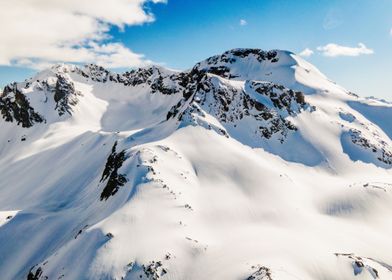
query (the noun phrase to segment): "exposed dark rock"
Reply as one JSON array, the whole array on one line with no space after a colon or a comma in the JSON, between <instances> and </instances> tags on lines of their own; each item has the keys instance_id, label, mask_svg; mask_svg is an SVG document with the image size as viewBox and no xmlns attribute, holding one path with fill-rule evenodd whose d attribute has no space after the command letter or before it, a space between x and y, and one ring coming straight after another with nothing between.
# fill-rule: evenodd
<instances>
[{"instance_id":1,"label":"exposed dark rock","mask_svg":"<svg viewBox=\"0 0 392 280\"><path fill-rule=\"evenodd\" d=\"M272 278L270 269L264 266L256 265L258 266L252 266L252 269L255 270L250 276L245 279L247 280L270 280L274 279Z\"/></svg>"},{"instance_id":2,"label":"exposed dark rock","mask_svg":"<svg viewBox=\"0 0 392 280\"><path fill-rule=\"evenodd\" d=\"M376 154L376 158L380 161L388 165L392 165L392 151L389 150L387 145L386 143L382 141L378 142L372 142L364 136L360 130L354 129L353 128L349 130L349 133L352 141L355 145L359 146Z\"/></svg>"},{"instance_id":3,"label":"exposed dark rock","mask_svg":"<svg viewBox=\"0 0 392 280\"><path fill-rule=\"evenodd\" d=\"M77 234L75 235L74 239L76 239L83 231L81 230L83 229L79 230Z\"/></svg>"},{"instance_id":4,"label":"exposed dark rock","mask_svg":"<svg viewBox=\"0 0 392 280\"><path fill-rule=\"evenodd\" d=\"M230 68L229 68L225 66L213 66L208 69L208 72L225 78L230 78Z\"/></svg>"},{"instance_id":5,"label":"exposed dark rock","mask_svg":"<svg viewBox=\"0 0 392 280\"><path fill-rule=\"evenodd\" d=\"M276 84L267 82L251 82L250 87L258 93L269 98L277 109L282 109L286 111L291 115L298 113L301 109L305 109L307 104L305 101L305 97L303 93L299 91L294 91L285 87L281 85Z\"/></svg>"},{"instance_id":6,"label":"exposed dark rock","mask_svg":"<svg viewBox=\"0 0 392 280\"><path fill-rule=\"evenodd\" d=\"M345 258L351 262L353 270L353 273L355 276L360 275L367 272L371 275L373 279L375 279L379 278L379 274L378 270L373 267L373 265L377 264L384 268L389 272L392 272L392 266L389 265L371 258L363 257L358 256L352 253L335 253L335 256Z\"/></svg>"},{"instance_id":7,"label":"exposed dark rock","mask_svg":"<svg viewBox=\"0 0 392 280\"><path fill-rule=\"evenodd\" d=\"M151 85L152 93L154 93L159 92L165 95L169 95L173 94L177 91L176 88L171 88L165 85L162 76L160 76L156 79L155 79Z\"/></svg>"},{"instance_id":8,"label":"exposed dark rock","mask_svg":"<svg viewBox=\"0 0 392 280\"><path fill-rule=\"evenodd\" d=\"M109 80L110 72L104 68L100 66L93 64L88 64L82 69L77 69L77 72L86 78L89 78L94 81L98 82L102 82L104 83L108 81Z\"/></svg>"},{"instance_id":9,"label":"exposed dark rock","mask_svg":"<svg viewBox=\"0 0 392 280\"><path fill-rule=\"evenodd\" d=\"M140 69L127 72L122 75L123 79L119 81L121 82L127 86L131 85L132 86L136 86L142 84L151 84L151 82L149 82L149 78L153 75L153 68L140 68Z\"/></svg>"},{"instance_id":10,"label":"exposed dark rock","mask_svg":"<svg viewBox=\"0 0 392 280\"><path fill-rule=\"evenodd\" d=\"M4 88L3 92L0 96L0 111L2 116L5 121L10 122L16 121L17 125L21 125L22 127L27 128L32 127L36 123L41 123L45 121L43 117L39 114L34 111L25 95L19 90L16 83L8 85Z\"/></svg>"},{"instance_id":11,"label":"exposed dark rock","mask_svg":"<svg viewBox=\"0 0 392 280\"><path fill-rule=\"evenodd\" d=\"M182 107L183 103L184 103L182 99L181 101L180 101L168 111L166 118L166 120L168 120L173 117L178 115L179 112L181 107Z\"/></svg>"},{"instance_id":12,"label":"exposed dark rock","mask_svg":"<svg viewBox=\"0 0 392 280\"><path fill-rule=\"evenodd\" d=\"M33 270L35 266L31 268L27 276L27 280L37 280L41 279L41 274L42 276L43 271L41 267L38 267L35 271L35 273Z\"/></svg>"},{"instance_id":13,"label":"exposed dark rock","mask_svg":"<svg viewBox=\"0 0 392 280\"><path fill-rule=\"evenodd\" d=\"M147 278L151 280L157 280L159 279L168 272L166 268L164 268L161 261L152 261L147 265L143 265L142 268Z\"/></svg>"},{"instance_id":14,"label":"exposed dark rock","mask_svg":"<svg viewBox=\"0 0 392 280\"><path fill-rule=\"evenodd\" d=\"M77 239L78 236L83 233L83 229L84 231L88 226L89 225L85 225L82 229L79 230L77 234L76 234L74 238Z\"/></svg>"},{"instance_id":15,"label":"exposed dark rock","mask_svg":"<svg viewBox=\"0 0 392 280\"><path fill-rule=\"evenodd\" d=\"M107 200L109 197L114 195L118 191L120 187L124 186L128 180L125 174L118 174L118 170L123 164L127 157L124 150L118 153L116 152L117 140L112 148L112 151L107 160L100 182L107 181L106 185L101 194L100 200Z\"/></svg>"},{"instance_id":16,"label":"exposed dark rock","mask_svg":"<svg viewBox=\"0 0 392 280\"><path fill-rule=\"evenodd\" d=\"M224 76L221 77L228 77L227 72L224 68L220 68L213 65L222 64L231 64L237 61L237 58L245 58L251 56L255 57L259 63L260 62L268 61L271 63L275 63L279 61L278 53L274 50L269 51L265 51L258 49L235 49L224 52L225 53L211 57L206 60L206 63L212 67L208 67L208 72L213 73L219 75L218 72L222 73ZM195 65L200 67L200 64Z\"/></svg>"},{"instance_id":17,"label":"exposed dark rock","mask_svg":"<svg viewBox=\"0 0 392 280\"><path fill-rule=\"evenodd\" d=\"M56 102L56 106L55 108L60 116L67 112L67 113L71 115L72 110L71 106L75 106L78 102L77 95L81 95L80 94L79 92L75 90L74 84L63 76L61 75L57 75L57 80L56 85L54 91L54 101Z\"/></svg>"},{"instance_id":18,"label":"exposed dark rock","mask_svg":"<svg viewBox=\"0 0 392 280\"><path fill-rule=\"evenodd\" d=\"M298 131L292 122L286 119L287 116L294 116L307 109L311 111L316 110L306 102L304 94L298 91L294 91L281 85L265 82L248 82L250 90L254 90L255 93L260 95L260 99L256 96L251 95L247 92L235 88L228 85L220 86L216 78L207 75L203 72L195 84L186 89L192 98L189 106L182 113L181 108L186 103L183 99L169 111L168 118L178 115L178 119L181 121L195 122L194 114L202 116L205 112L217 118L223 125L228 124L233 124L234 128L238 127L236 123L246 117L254 118L260 124L255 128L260 136L264 138L269 139L279 133L278 140L283 143L290 131ZM226 136L227 132L219 128L214 128L218 133ZM211 124L206 127L211 130Z\"/></svg>"},{"instance_id":19,"label":"exposed dark rock","mask_svg":"<svg viewBox=\"0 0 392 280\"><path fill-rule=\"evenodd\" d=\"M79 74L96 82L100 82L105 83L109 81L122 84L125 86L131 86L133 87L141 85L146 85L151 87L153 93L160 92L161 94L168 95L174 94L178 89L178 87L169 85L168 81L174 81L178 79L177 75L163 74L159 67L153 66L146 68L141 68L134 70L128 71L122 74L115 74L110 72L102 67L95 65L91 64L86 66L83 70L78 70Z\"/></svg>"}]
</instances>

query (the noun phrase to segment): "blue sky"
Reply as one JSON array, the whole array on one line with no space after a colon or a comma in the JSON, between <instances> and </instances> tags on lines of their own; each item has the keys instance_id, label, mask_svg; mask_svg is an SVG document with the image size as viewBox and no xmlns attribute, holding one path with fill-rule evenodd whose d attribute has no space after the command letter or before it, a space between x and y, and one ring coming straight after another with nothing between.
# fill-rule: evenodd
<instances>
[{"instance_id":1,"label":"blue sky","mask_svg":"<svg viewBox=\"0 0 392 280\"><path fill-rule=\"evenodd\" d=\"M106 38L97 40L99 44L109 44L118 47L120 53L126 53L130 66L137 66L147 60L163 64L170 68L183 69L191 67L198 61L232 48L247 47L266 49L284 49L299 53L308 47L314 53L306 58L329 77L348 89L365 96L371 95L392 100L392 79L391 75L392 51L392 1L388 0L276 0L213 0L169 0L165 3L156 3L137 0L146 16L154 16L154 20L140 18L131 20L125 17L120 22L115 22L112 18L104 19L109 27L103 32ZM0 85L16 80L21 80L37 71L32 63L16 63L10 55L11 66L0 66ZM318 48L332 43L342 47L358 48L359 43L363 43L367 51L356 56L348 56L344 52L337 56L326 56L324 51ZM126 68L121 64L111 63L106 56L102 61L116 68ZM74 62L69 58L59 57L58 61ZM45 55L37 54L38 60L45 61ZM49 62L56 62L56 56L50 58ZM84 63L82 56L76 63ZM100 0L110 2L114 6L116 1ZM142 55L134 59L133 54ZM92 17L102 18L93 13ZM102 52L94 50L94 55ZM29 60L36 61L33 55ZM18 58L25 56L18 54Z\"/></svg>"}]
</instances>

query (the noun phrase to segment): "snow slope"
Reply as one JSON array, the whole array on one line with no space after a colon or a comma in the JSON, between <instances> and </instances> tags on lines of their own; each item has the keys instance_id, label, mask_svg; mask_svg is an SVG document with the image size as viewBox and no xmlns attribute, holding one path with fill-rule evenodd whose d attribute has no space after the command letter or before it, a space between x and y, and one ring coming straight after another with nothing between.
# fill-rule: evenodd
<instances>
[{"instance_id":1,"label":"snow slope","mask_svg":"<svg viewBox=\"0 0 392 280\"><path fill-rule=\"evenodd\" d=\"M116 74L93 64L85 66L57 65L23 82L6 86L0 96L0 279L239 279L259 280L392 279L392 220L392 144L391 105L387 102L361 98L330 81L313 66L294 54L286 51L263 51L255 49L234 49L203 61L186 71L178 72L154 66Z\"/></svg>"}]
</instances>

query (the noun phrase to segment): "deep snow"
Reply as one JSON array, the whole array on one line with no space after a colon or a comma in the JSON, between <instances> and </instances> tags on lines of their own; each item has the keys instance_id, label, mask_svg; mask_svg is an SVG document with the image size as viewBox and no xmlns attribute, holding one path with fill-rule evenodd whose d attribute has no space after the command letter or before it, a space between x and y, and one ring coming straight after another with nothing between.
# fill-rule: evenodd
<instances>
[{"instance_id":1,"label":"deep snow","mask_svg":"<svg viewBox=\"0 0 392 280\"><path fill-rule=\"evenodd\" d=\"M25 81L5 88L0 100L0 279L255 279L261 280L392 279L392 223L390 218L392 213L392 106L387 102L359 97L330 81L313 66L291 52L236 49L200 62L188 71L177 72L153 66L118 75L94 65L83 66L57 65Z\"/></svg>"}]
</instances>

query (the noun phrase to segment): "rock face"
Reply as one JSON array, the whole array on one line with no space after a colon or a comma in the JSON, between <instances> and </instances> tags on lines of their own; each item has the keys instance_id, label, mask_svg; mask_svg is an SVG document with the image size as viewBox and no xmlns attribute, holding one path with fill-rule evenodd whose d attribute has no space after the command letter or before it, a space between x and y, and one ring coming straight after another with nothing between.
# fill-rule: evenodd
<instances>
[{"instance_id":1,"label":"rock face","mask_svg":"<svg viewBox=\"0 0 392 280\"><path fill-rule=\"evenodd\" d=\"M15 122L25 128L28 128L34 125L34 123L40 123L44 122L44 118L41 115L34 111L34 108L31 107L29 102L24 94L18 89L18 85L15 83L5 87L2 94L0 96L0 108L1 114L4 120L8 122Z\"/></svg>"},{"instance_id":2,"label":"rock face","mask_svg":"<svg viewBox=\"0 0 392 280\"><path fill-rule=\"evenodd\" d=\"M273 136L278 135L279 142L283 143L290 132L295 132L297 129L294 124L287 120L287 116L294 116L304 110L314 111L315 108L306 103L304 95L302 92L290 90L281 85L265 82L246 81L244 85L244 89L238 89L220 78L204 74L204 77L198 82L190 101L190 106L186 101L186 96L182 102L178 105L174 106L170 112L174 115L176 111L180 112L181 104L186 104L187 108L180 114L179 118L181 121L188 122L195 124L201 124L200 119L207 114L216 117L225 129L219 129L217 130L226 135L228 130L237 130L237 123L241 121L247 121L252 122L251 129L247 132L250 134L257 134L261 138L269 139ZM210 128L212 127L209 123L206 127Z\"/></svg>"},{"instance_id":3,"label":"rock face","mask_svg":"<svg viewBox=\"0 0 392 280\"><path fill-rule=\"evenodd\" d=\"M222 77L230 79L239 77L239 75L233 74L233 70L231 66L242 60L247 60L254 61L258 63L277 63L279 60L278 51L264 51L257 49L235 49L226 52L220 55L213 56L202 62L198 63L195 67L206 71L210 73L215 74Z\"/></svg>"},{"instance_id":4,"label":"rock face","mask_svg":"<svg viewBox=\"0 0 392 280\"><path fill-rule=\"evenodd\" d=\"M392 280L390 235L392 208L392 126L387 120L392 114L392 105L385 101L361 98L330 81L313 66L291 52L277 50L235 49L208 58L185 71L175 71L154 65L121 73L114 73L97 65L78 66L58 64L25 81L5 86L0 99L0 278L33 280L54 279L150 280L181 279L304 280L346 279Z\"/></svg>"},{"instance_id":5,"label":"rock face","mask_svg":"<svg viewBox=\"0 0 392 280\"><path fill-rule=\"evenodd\" d=\"M352 129L351 128L349 132L351 139L352 143L363 149L370 151L375 154L376 159L386 164L387 165L391 165L392 163L392 152L388 146L388 144L382 140L374 142L364 137L360 130Z\"/></svg>"},{"instance_id":6,"label":"rock face","mask_svg":"<svg viewBox=\"0 0 392 280\"><path fill-rule=\"evenodd\" d=\"M77 96L81 93L76 91L73 83L65 78L64 76L58 75L57 74L57 79L56 84L54 90L54 100L56 103L56 105L55 109L57 110L59 115L61 116L66 113L71 114L72 114L72 107L77 105L78 100Z\"/></svg>"},{"instance_id":7,"label":"rock face","mask_svg":"<svg viewBox=\"0 0 392 280\"><path fill-rule=\"evenodd\" d=\"M266 267L262 266L258 265L260 266L254 266L251 268L255 270L255 272L251 275L245 280L273 280L270 269Z\"/></svg>"},{"instance_id":8,"label":"rock face","mask_svg":"<svg viewBox=\"0 0 392 280\"><path fill-rule=\"evenodd\" d=\"M44 93L45 99L40 102L48 104L54 102L55 106L53 112L57 112L58 116L61 116L65 114L72 115L72 108L76 106L81 92L75 90L74 83L63 74L56 74L55 76L41 81L37 80L34 84L31 81L24 84L20 84L14 83L6 86L3 91L0 97L0 109L4 120L8 122L16 121L16 124L26 128L32 127L34 124L46 122L46 118L34 108L32 107L30 98L32 95L25 93L31 90ZM33 103L37 103L35 99Z\"/></svg>"},{"instance_id":9,"label":"rock face","mask_svg":"<svg viewBox=\"0 0 392 280\"><path fill-rule=\"evenodd\" d=\"M380 279L380 271L384 271L387 275L392 272L392 267L387 264L371 258L361 257L351 253L335 253L336 257L341 261L343 260L351 262L353 273L356 276L361 277L367 277L364 279Z\"/></svg>"},{"instance_id":10,"label":"rock face","mask_svg":"<svg viewBox=\"0 0 392 280\"><path fill-rule=\"evenodd\" d=\"M159 92L168 95L173 94L179 90L175 86L171 87L168 84L177 78L176 75L169 75L167 70L165 69L154 66L147 68L142 68L123 73L124 74L117 74L111 73L107 70L102 67L95 65L91 64L86 66L82 69L75 69L74 71L78 73L84 77L96 82L104 83L111 82L118 83L128 87L135 87L141 85L145 85L150 87L152 93Z\"/></svg>"},{"instance_id":11,"label":"rock face","mask_svg":"<svg viewBox=\"0 0 392 280\"><path fill-rule=\"evenodd\" d=\"M100 182L106 182L106 185L103 190L100 197L101 200L106 200L117 192L119 188L123 186L128 180L124 174L118 174L121 167L123 163L126 159L125 150L118 153L116 151L117 142L113 145L112 151L107 160Z\"/></svg>"}]
</instances>

